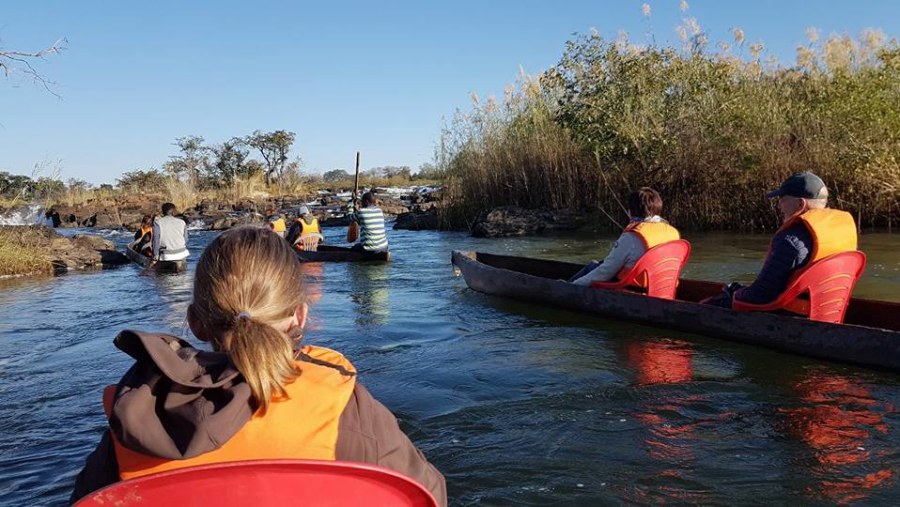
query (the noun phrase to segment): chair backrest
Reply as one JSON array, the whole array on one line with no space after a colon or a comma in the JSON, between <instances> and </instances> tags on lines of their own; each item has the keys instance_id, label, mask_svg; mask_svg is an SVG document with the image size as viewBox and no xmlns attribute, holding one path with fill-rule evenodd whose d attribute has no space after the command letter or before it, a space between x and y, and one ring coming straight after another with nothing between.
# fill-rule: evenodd
<instances>
[{"instance_id":1,"label":"chair backrest","mask_svg":"<svg viewBox=\"0 0 900 507\"><path fill-rule=\"evenodd\" d=\"M431 493L419 483L397 472L370 464L330 461L300 460L268 460L224 463L188 468L155 474L114 484L93 493L75 504L79 507L120 506L144 505L148 506L175 505L187 507L214 505L218 507L313 505L346 506L373 505L421 507L430 507L438 505Z\"/></svg>"},{"instance_id":2,"label":"chair backrest","mask_svg":"<svg viewBox=\"0 0 900 507\"><path fill-rule=\"evenodd\" d=\"M674 299L677 289L680 274L690 255L691 247L688 241L681 239L660 244L648 250L620 280L613 282L594 282L591 287L613 289L625 289L629 287L641 287L646 289L646 295L666 299Z\"/></svg>"},{"instance_id":3,"label":"chair backrest","mask_svg":"<svg viewBox=\"0 0 900 507\"><path fill-rule=\"evenodd\" d=\"M318 246L323 237L320 233L309 233L300 236L297 241L300 245L301 244L304 251L317 251Z\"/></svg>"},{"instance_id":4,"label":"chair backrest","mask_svg":"<svg viewBox=\"0 0 900 507\"><path fill-rule=\"evenodd\" d=\"M776 300L773 305L807 315L812 320L834 323L842 323L856 283L863 272L866 264L865 254L858 251L850 251L832 255L816 262L802 271Z\"/></svg>"}]
</instances>

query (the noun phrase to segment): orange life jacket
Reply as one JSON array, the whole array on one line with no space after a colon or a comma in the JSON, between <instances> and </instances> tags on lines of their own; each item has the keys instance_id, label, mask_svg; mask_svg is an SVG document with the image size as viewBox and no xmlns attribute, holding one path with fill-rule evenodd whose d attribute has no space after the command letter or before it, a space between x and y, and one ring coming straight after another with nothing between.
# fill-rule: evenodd
<instances>
[{"instance_id":1,"label":"orange life jacket","mask_svg":"<svg viewBox=\"0 0 900 507\"><path fill-rule=\"evenodd\" d=\"M335 460L339 419L354 390L355 375L342 374L338 369L309 362L297 361L302 374L285 388L289 397L273 399L264 415L258 412L233 436L218 449L185 460L173 460L148 455L125 448L115 436L111 434L118 465L120 479L125 480L165 471L215 463L261 459L306 459ZM325 348L306 346L301 351L314 359L342 367L349 372L356 372L351 363L339 353ZM116 386L108 386L104 391L104 408L108 417L112 412Z\"/></svg>"},{"instance_id":2,"label":"orange life jacket","mask_svg":"<svg viewBox=\"0 0 900 507\"><path fill-rule=\"evenodd\" d=\"M313 234L321 234L318 221L315 217L311 223L307 223L302 217L298 217L296 220L301 226L301 231L296 240L294 246L294 248L301 251L304 250L303 244L300 240L304 235Z\"/></svg>"},{"instance_id":3,"label":"orange life jacket","mask_svg":"<svg viewBox=\"0 0 900 507\"><path fill-rule=\"evenodd\" d=\"M274 232L283 234L286 230L286 226L285 222L283 218L279 218L269 222L269 226L271 227Z\"/></svg>"},{"instance_id":4,"label":"orange life jacket","mask_svg":"<svg viewBox=\"0 0 900 507\"><path fill-rule=\"evenodd\" d=\"M851 214L844 211L825 208L810 210L793 217L782 225L776 234L798 223L803 223L812 236L813 246L809 260L804 268L798 269L790 276L789 283L793 281L817 261L834 254L856 250L858 241L856 224ZM808 315L809 309L809 301L804 299L796 299L786 305L784 309L802 315ZM770 242L769 254L774 244Z\"/></svg>"},{"instance_id":5,"label":"orange life jacket","mask_svg":"<svg viewBox=\"0 0 900 507\"><path fill-rule=\"evenodd\" d=\"M646 250L649 250L657 245L680 239L680 234L678 230L666 222L633 222L624 229L624 232L631 232L638 236L644 245ZM623 267L616 276L620 280L625 277L633 267ZM642 288L648 286L645 279L641 284Z\"/></svg>"},{"instance_id":6,"label":"orange life jacket","mask_svg":"<svg viewBox=\"0 0 900 507\"><path fill-rule=\"evenodd\" d=\"M148 256L152 255L152 243L153 229L152 225L148 226L143 226L143 224L140 228L140 236L138 239L138 243L146 237L148 238L142 249L141 253Z\"/></svg>"},{"instance_id":7,"label":"orange life jacket","mask_svg":"<svg viewBox=\"0 0 900 507\"><path fill-rule=\"evenodd\" d=\"M813 248L807 267L817 261L834 254L857 250L857 229L854 219L849 212L826 208L810 210L793 217L782 225L776 234L798 223L803 223L810 233L813 241ZM773 245L770 243L770 253ZM803 270L798 270L797 274Z\"/></svg>"}]
</instances>

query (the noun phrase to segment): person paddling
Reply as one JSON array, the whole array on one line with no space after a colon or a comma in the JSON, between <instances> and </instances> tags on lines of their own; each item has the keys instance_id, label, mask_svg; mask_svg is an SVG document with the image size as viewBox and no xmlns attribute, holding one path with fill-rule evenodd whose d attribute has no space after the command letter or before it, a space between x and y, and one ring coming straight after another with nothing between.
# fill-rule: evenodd
<instances>
[{"instance_id":1,"label":"person paddling","mask_svg":"<svg viewBox=\"0 0 900 507\"><path fill-rule=\"evenodd\" d=\"M377 201L375 195L371 192L367 192L363 194L361 201L361 208L350 215L351 222L358 223L360 231L359 236L359 240L352 248L353 250L367 252L384 252L388 250L388 243L383 212L377 205Z\"/></svg>"},{"instance_id":2,"label":"person paddling","mask_svg":"<svg viewBox=\"0 0 900 507\"><path fill-rule=\"evenodd\" d=\"M778 298L797 274L812 263L830 255L857 249L857 228L852 215L844 211L827 208L828 190L821 178L810 172L801 172L793 175L786 179L779 188L766 194L766 198L778 198L777 205L784 221L771 240L768 253L756 279L750 286L744 287L737 283L730 283L721 294L707 299L704 303L730 308L734 299L753 304L768 304Z\"/></svg>"},{"instance_id":3,"label":"person paddling","mask_svg":"<svg viewBox=\"0 0 900 507\"><path fill-rule=\"evenodd\" d=\"M188 235L187 226L184 220L175 217L177 207L172 203L163 203L161 208L162 216L154 221L152 236L152 265L159 261L173 261L187 259L190 254L187 248Z\"/></svg>"},{"instance_id":4,"label":"person paddling","mask_svg":"<svg viewBox=\"0 0 900 507\"><path fill-rule=\"evenodd\" d=\"M625 271L629 269L651 248L659 244L680 239L679 231L660 217L663 207L662 197L655 189L644 187L628 196L630 222L613 246L606 258L602 262L592 261L567 281L577 285L589 286L596 281L605 282L615 279Z\"/></svg>"},{"instance_id":5,"label":"person paddling","mask_svg":"<svg viewBox=\"0 0 900 507\"><path fill-rule=\"evenodd\" d=\"M355 367L337 351L301 343L308 311L303 288L303 271L289 245L266 227L240 227L224 232L209 245L198 262L187 321L194 336L211 346L211 351L196 349L191 344L172 335L123 330L113 343L136 361L117 385L107 387L103 397L109 425L76 480L72 501L113 482L205 464L264 459L307 459L354 461L374 464L403 473L425 486L443 506L447 503L445 479L399 428L396 418L358 382ZM323 501L327 502L328 490L322 490Z\"/></svg>"}]
</instances>

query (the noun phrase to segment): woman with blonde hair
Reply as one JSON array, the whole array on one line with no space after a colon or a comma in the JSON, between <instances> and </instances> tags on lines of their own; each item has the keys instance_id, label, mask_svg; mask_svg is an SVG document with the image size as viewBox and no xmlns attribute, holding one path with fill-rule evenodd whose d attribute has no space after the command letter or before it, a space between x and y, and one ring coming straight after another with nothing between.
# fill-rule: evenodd
<instances>
[{"instance_id":1,"label":"woman with blonde hair","mask_svg":"<svg viewBox=\"0 0 900 507\"><path fill-rule=\"evenodd\" d=\"M265 459L311 459L367 462L396 470L424 484L442 505L446 505L445 480L399 428L395 417L358 382L352 364L338 352L315 346L299 346L308 310L302 288L302 271L290 246L269 229L246 227L229 230L214 240L204 251L196 271L192 304L188 308L188 323L195 337L211 344L213 351L201 351L174 336L125 330L116 337L114 344L137 361L117 385L106 388L103 402L110 426L77 478L73 501L107 484L159 472L219 462Z\"/></svg>"}]
</instances>

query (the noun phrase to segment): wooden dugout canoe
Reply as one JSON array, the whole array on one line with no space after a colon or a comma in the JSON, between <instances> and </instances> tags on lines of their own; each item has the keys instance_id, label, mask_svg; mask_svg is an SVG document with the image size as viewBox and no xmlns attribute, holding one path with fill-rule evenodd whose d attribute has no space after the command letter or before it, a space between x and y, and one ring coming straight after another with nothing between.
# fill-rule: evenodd
<instances>
[{"instance_id":1,"label":"wooden dugout canoe","mask_svg":"<svg viewBox=\"0 0 900 507\"><path fill-rule=\"evenodd\" d=\"M169 261L161 261L157 262L155 269L157 272L166 273L177 273L185 271L187 266L187 260ZM144 255L136 251L130 245L125 248L125 253L128 258L134 262L146 268L150 265L151 258Z\"/></svg>"},{"instance_id":2,"label":"wooden dugout canoe","mask_svg":"<svg viewBox=\"0 0 900 507\"><path fill-rule=\"evenodd\" d=\"M364 253L364 252L355 251L348 247L344 247L328 245L319 245L317 251L296 251L298 259L302 262L389 262L391 257L389 252Z\"/></svg>"},{"instance_id":3,"label":"wooden dugout canoe","mask_svg":"<svg viewBox=\"0 0 900 507\"><path fill-rule=\"evenodd\" d=\"M665 300L632 293L578 286L563 281L576 273L583 265L564 262L470 252L453 251L452 262L460 271L470 288L487 294L544 304L587 313L756 345L808 356L900 371L900 303L853 298L848 308L844 325L811 321L805 318L767 313L740 312L699 304L702 299L718 293L724 287L720 283L681 279L676 300Z\"/></svg>"}]
</instances>

